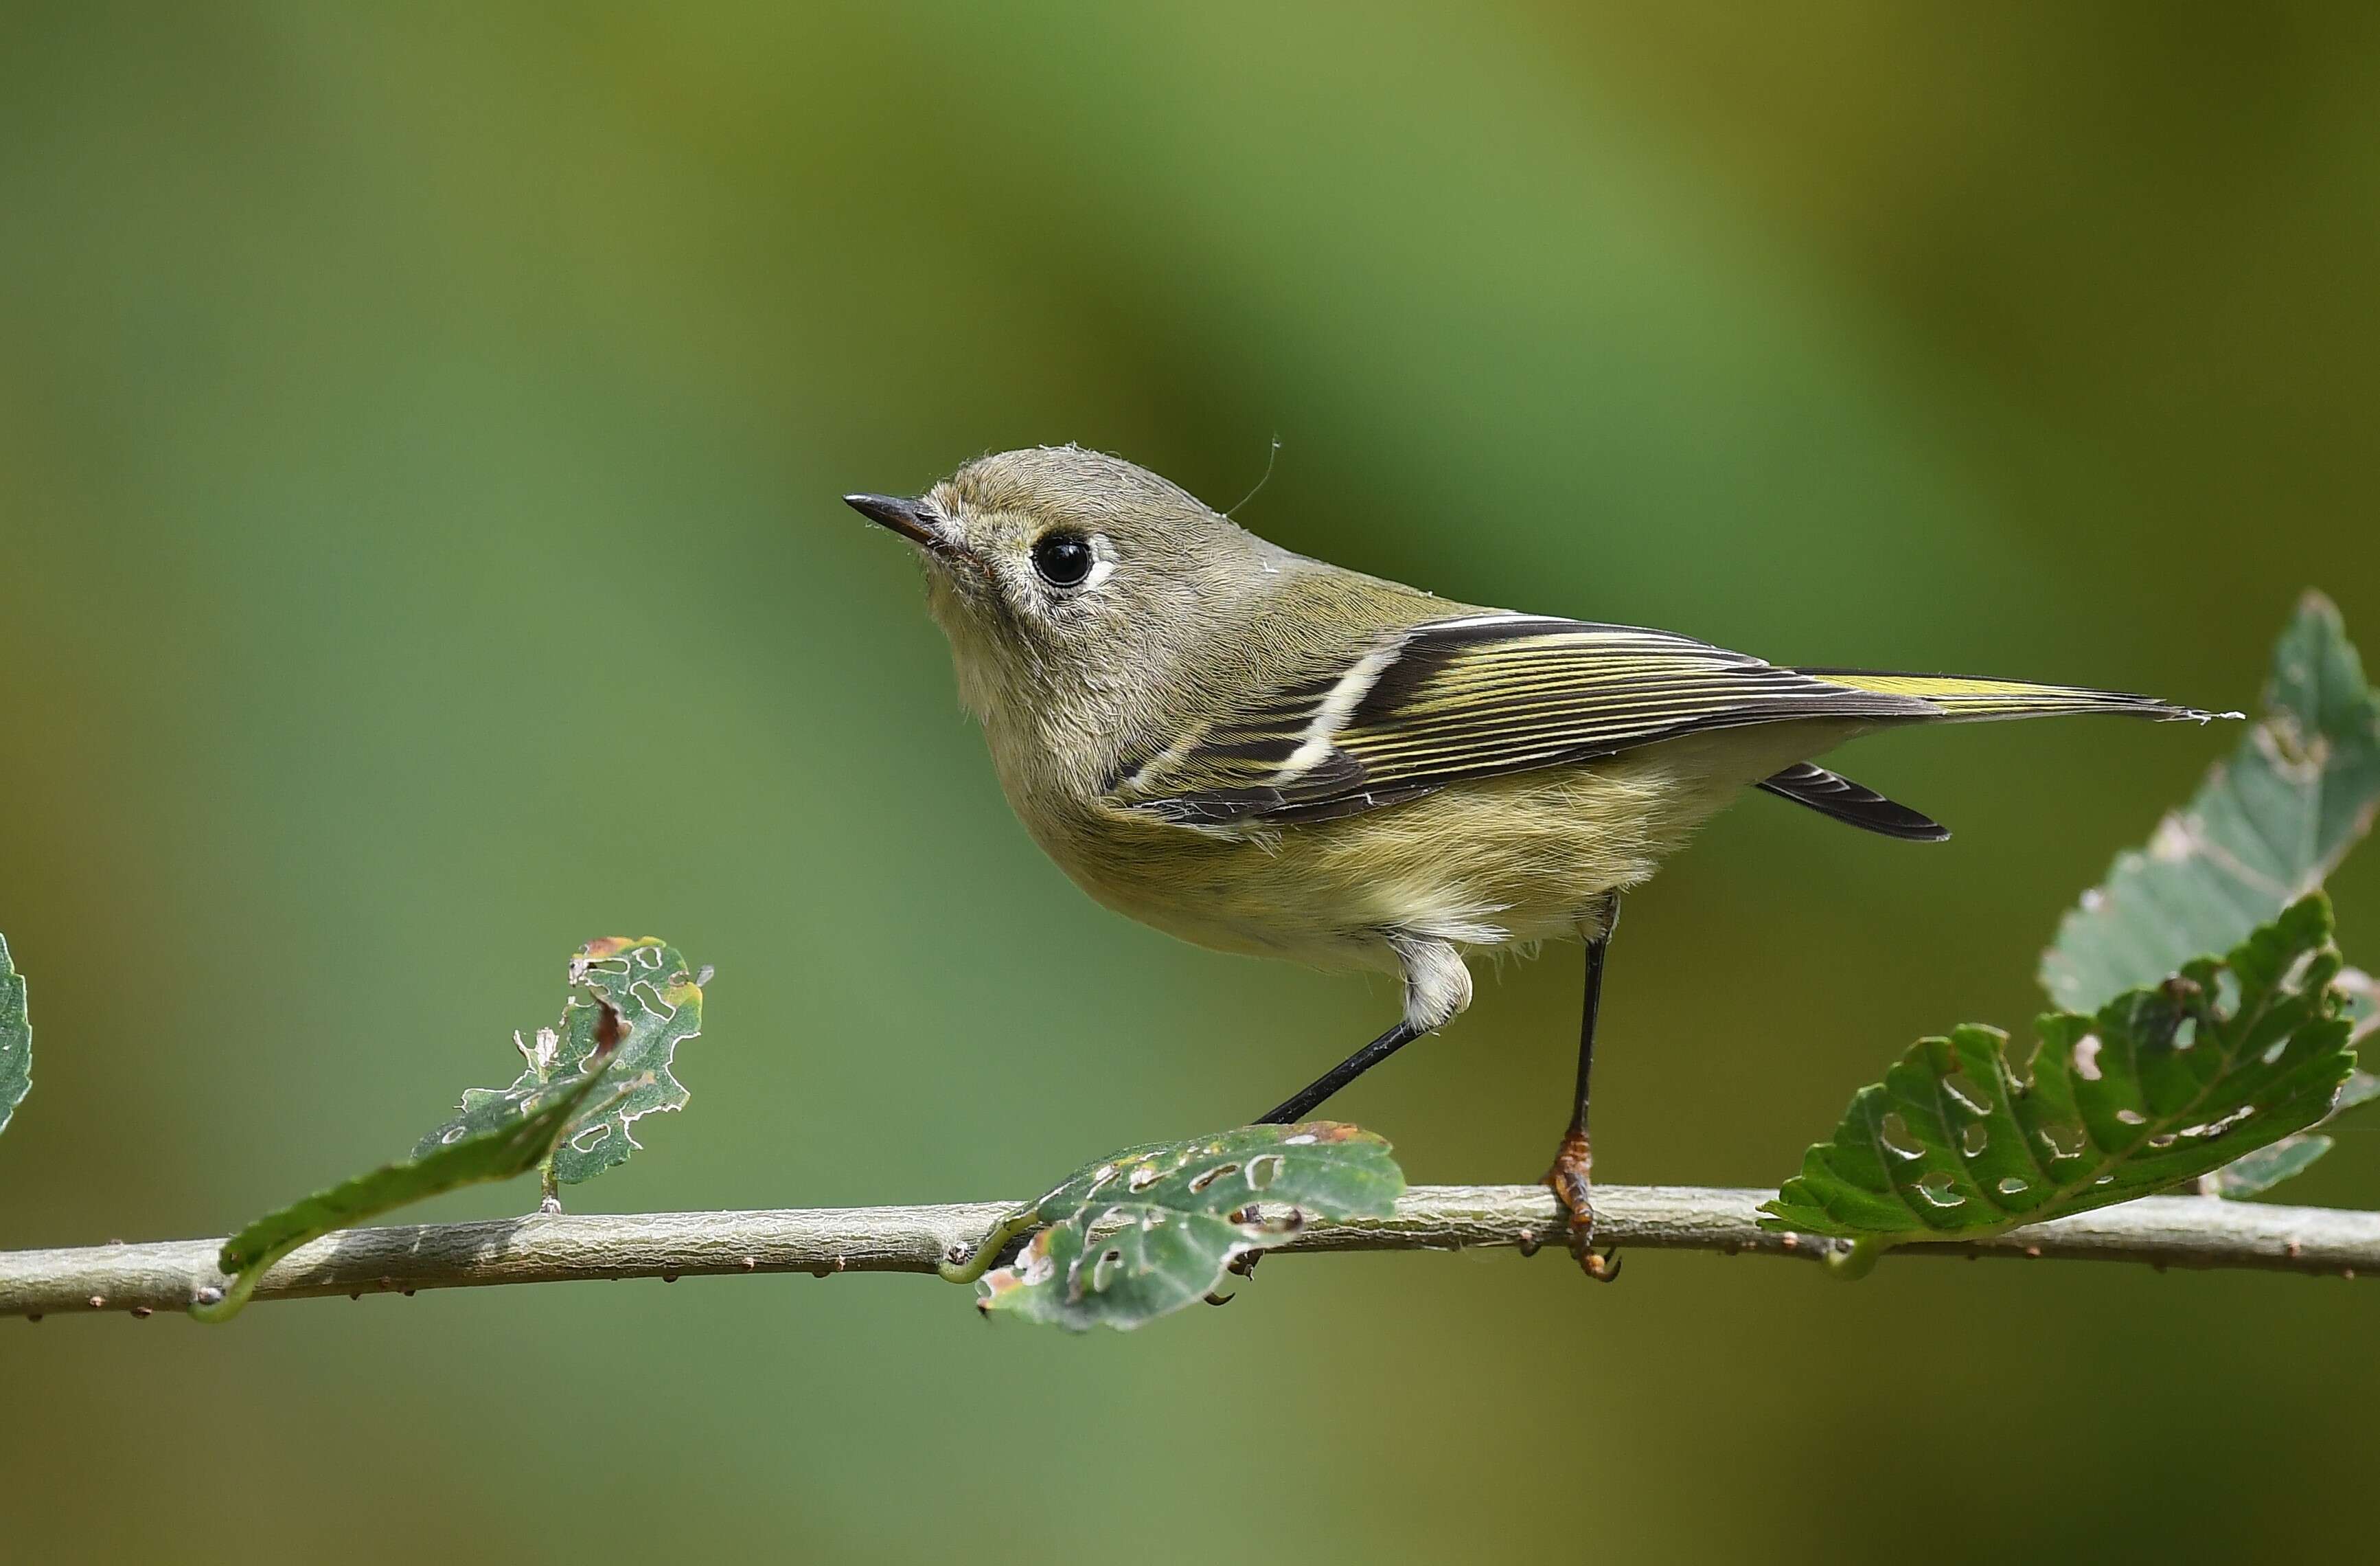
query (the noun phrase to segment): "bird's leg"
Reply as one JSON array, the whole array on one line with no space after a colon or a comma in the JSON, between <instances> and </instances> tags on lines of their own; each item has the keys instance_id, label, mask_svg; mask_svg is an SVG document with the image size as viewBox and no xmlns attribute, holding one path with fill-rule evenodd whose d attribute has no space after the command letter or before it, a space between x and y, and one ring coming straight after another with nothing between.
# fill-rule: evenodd
<instances>
[{"instance_id":1,"label":"bird's leg","mask_svg":"<svg viewBox=\"0 0 2380 1566\"><path fill-rule=\"evenodd\" d=\"M1446 1024L1468 1005L1473 991L1469 973L1456 948L1447 941L1394 930L1384 935L1403 973L1405 995L1404 1019L1260 1118L1257 1123L1290 1123L1303 1119L1342 1088L1412 1040Z\"/></svg>"},{"instance_id":2,"label":"bird's leg","mask_svg":"<svg viewBox=\"0 0 2380 1566\"><path fill-rule=\"evenodd\" d=\"M1329 1072L1257 1119L1254 1123L1287 1124L1300 1121L1363 1073L1419 1036L1419 1030L1402 1021Z\"/></svg>"},{"instance_id":3,"label":"bird's leg","mask_svg":"<svg viewBox=\"0 0 2380 1566\"><path fill-rule=\"evenodd\" d=\"M1613 1280L1620 1270L1616 1252L1597 1252L1593 1247L1595 1220L1591 1204L1591 1145L1588 1127L1592 1061L1607 951L1618 916L1618 895L1609 896L1600 932L1587 941L1574 1112L1544 1182L1554 1189L1571 1218L1570 1249L1587 1276L1602 1282Z\"/></svg>"},{"instance_id":4,"label":"bird's leg","mask_svg":"<svg viewBox=\"0 0 2380 1566\"><path fill-rule=\"evenodd\" d=\"M1422 1030L1402 1021L1329 1072L1260 1117L1254 1124L1291 1124L1302 1120L1343 1086L1417 1037ZM1251 1277L1263 1252L1251 1249L1232 1263L1231 1270L1244 1277ZM1225 1303L1209 1296L1209 1304Z\"/></svg>"}]
</instances>

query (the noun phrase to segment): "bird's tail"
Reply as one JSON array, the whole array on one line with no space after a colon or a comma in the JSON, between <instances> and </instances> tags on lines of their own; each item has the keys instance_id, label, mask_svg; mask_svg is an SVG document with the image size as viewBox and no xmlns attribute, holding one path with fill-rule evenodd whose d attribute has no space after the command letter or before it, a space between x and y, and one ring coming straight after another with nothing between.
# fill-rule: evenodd
<instances>
[{"instance_id":1,"label":"bird's tail","mask_svg":"<svg viewBox=\"0 0 2380 1566\"><path fill-rule=\"evenodd\" d=\"M2134 694L1994 678L1829 668L1806 668L1796 671L1837 685L1879 695L1913 698L1939 710L1941 718L1956 722L1977 722L2076 713L2115 713L2162 721L2208 722L2216 718L2240 719L2239 712L2215 713Z\"/></svg>"}]
</instances>

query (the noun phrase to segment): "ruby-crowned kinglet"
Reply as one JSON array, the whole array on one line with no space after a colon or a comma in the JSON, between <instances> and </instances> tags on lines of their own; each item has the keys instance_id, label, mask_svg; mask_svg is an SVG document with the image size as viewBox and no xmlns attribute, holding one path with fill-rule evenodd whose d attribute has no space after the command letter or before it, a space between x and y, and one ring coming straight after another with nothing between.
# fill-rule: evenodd
<instances>
[{"instance_id":1,"label":"ruby-crowned kinglet","mask_svg":"<svg viewBox=\"0 0 2380 1566\"><path fill-rule=\"evenodd\" d=\"M1597 1277L1609 1269L1591 1247L1587 1089L1603 957L1622 892L1639 884L1704 821L1753 785L1856 827L1918 842L1948 836L1937 823L1808 759L1876 727L2091 711L2204 721L2209 715L2132 695L1994 679L1780 666L1665 632L1468 606L1295 554L1259 539L1160 477L1112 456L1061 446L978 458L917 500L852 494L847 504L912 541L926 564L930 609L952 643L962 699L982 722L1005 795L1036 841L1087 892L1109 906L1205 947L1399 973L1405 1004L1399 1025L1264 1118L1292 1122L1402 1044L1450 1021L1472 998L1466 952L1577 936L1589 944L1576 1108L1548 1179L1572 1216L1572 1250Z\"/></svg>"}]
</instances>

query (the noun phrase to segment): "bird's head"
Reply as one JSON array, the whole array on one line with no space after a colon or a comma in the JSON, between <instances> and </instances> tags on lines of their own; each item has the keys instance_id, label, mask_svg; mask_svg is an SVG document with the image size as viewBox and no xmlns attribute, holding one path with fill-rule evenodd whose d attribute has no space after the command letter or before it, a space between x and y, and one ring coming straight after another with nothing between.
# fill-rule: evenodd
<instances>
[{"instance_id":1,"label":"bird's head","mask_svg":"<svg viewBox=\"0 0 2380 1566\"><path fill-rule=\"evenodd\" d=\"M1254 537L1177 486L1123 459L1064 445L1026 449L978 457L916 500L868 494L845 495L847 504L911 541L926 564L931 610L952 642L964 698L981 717L1012 701L1065 705L1155 686L1178 675L1218 627L1243 614L1246 599L1294 557Z\"/></svg>"}]
</instances>

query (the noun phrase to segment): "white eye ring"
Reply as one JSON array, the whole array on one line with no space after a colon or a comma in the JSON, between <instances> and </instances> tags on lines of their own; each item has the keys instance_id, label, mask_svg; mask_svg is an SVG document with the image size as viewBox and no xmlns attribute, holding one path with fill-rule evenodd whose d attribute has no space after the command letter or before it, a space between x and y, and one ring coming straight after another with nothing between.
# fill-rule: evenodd
<instances>
[{"instance_id":1,"label":"white eye ring","mask_svg":"<svg viewBox=\"0 0 2380 1566\"><path fill-rule=\"evenodd\" d=\"M1115 573L1113 543L1103 534L1087 534L1069 529L1056 529L1036 540L1027 552L1034 573L1047 588L1070 595L1095 589ZM1079 577L1068 574L1079 569Z\"/></svg>"}]
</instances>

